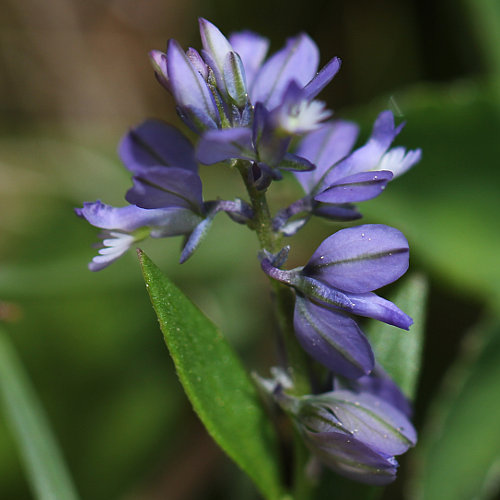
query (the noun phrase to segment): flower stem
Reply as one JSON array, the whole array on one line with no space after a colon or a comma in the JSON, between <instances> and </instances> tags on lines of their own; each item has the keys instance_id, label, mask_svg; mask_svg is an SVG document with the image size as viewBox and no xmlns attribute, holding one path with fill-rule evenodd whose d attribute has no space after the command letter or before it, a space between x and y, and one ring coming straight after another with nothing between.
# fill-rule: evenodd
<instances>
[{"instance_id":1,"label":"flower stem","mask_svg":"<svg viewBox=\"0 0 500 500\"><path fill-rule=\"evenodd\" d=\"M267 201L265 190L260 190L255 187L249 179L248 172L251 167L251 163L246 161L239 160L236 164L236 168L239 170L250 198L252 207L254 211L254 217L249 225L251 229L255 230L262 250L266 250L272 253L276 253L281 249L282 243L282 238L280 234L273 231L272 226L272 221Z\"/></svg>"},{"instance_id":2,"label":"flower stem","mask_svg":"<svg viewBox=\"0 0 500 500\"><path fill-rule=\"evenodd\" d=\"M309 374L309 360L297 341L294 332L293 318L294 304L294 294L291 288L278 281L271 279L271 283L274 302L274 309L281 334L286 357L286 367L293 381L293 388L290 392L296 395L303 395L311 392L311 386ZM254 217L248 226L256 232L261 248L273 254L277 253L283 247L282 235L278 232L273 230L271 217L267 201L265 190L258 190L250 181L248 176L249 162L239 161L236 165L245 184L254 212ZM306 500L311 496L312 485L306 474L305 466L308 455L303 442L298 433L294 431L294 460L293 497L298 500Z\"/></svg>"},{"instance_id":3,"label":"flower stem","mask_svg":"<svg viewBox=\"0 0 500 500\"><path fill-rule=\"evenodd\" d=\"M308 359L295 338L293 322L294 298L293 291L287 286L275 280L271 280L276 315L281 333L283 337L283 342L286 353L287 366L294 382L293 394L300 395L310 393L311 387L308 375L309 369ZM240 172L250 198L251 204L254 211L254 217L250 224L251 229L255 230L262 249L274 254L281 250L283 243L283 238L281 234L273 230L271 217L267 201L265 190L259 190L249 181L248 170L251 166L249 162L238 161L236 166Z\"/></svg>"}]
</instances>

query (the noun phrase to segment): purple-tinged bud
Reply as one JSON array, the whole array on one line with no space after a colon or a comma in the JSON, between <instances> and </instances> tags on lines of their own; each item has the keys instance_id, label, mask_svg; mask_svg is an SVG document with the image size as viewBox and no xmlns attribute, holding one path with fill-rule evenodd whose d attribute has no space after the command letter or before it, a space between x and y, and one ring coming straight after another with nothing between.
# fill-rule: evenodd
<instances>
[{"instance_id":1,"label":"purple-tinged bud","mask_svg":"<svg viewBox=\"0 0 500 500\"><path fill-rule=\"evenodd\" d=\"M207 65L203 60L198 51L192 48L188 48L186 52L186 56L188 57L191 62L193 66L201 75L206 82L209 77L209 69Z\"/></svg>"},{"instance_id":2,"label":"purple-tinged bud","mask_svg":"<svg viewBox=\"0 0 500 500\"><path fill-rule=\"evenodd\" d=\"M395 479L398 465L394 457L403 453L416 443L416 433L411 423L403 413L382 399L368 393L355 393L345 390L339 390L315 396L304 396L300 398L284 397L276 399L291 415L311 452L315 455L326 465L338 473L347 477L367 484L386 485Z\"/></svg>"},{"instance_id":3,"label":"purple-tinged bud","mask_svg":"<svg viewBox=\"0 0 500 500\"><path fill-rule=\"evenodd\" d=\"M199 18L200 33L203 47L203 56L214 73L217 84L220 91L225 91L224 78L224 68L228 54L234 50L228 40L216 26L203 18Z\"/></svg>"},{"instance_id":4,"label":"purple-tinged bud","mask_svg":"<svg viewBox=\"0 0 500 500\"><path fill-rule=\"evenodd\" d=\"M155 75L158 80L167 90L171 91L168 75L167 64L167 59L166 54L158 50L152 50L149 54L151 62L155 71Z\"/></svg>"},{"instance_id":5,"label":"purple-tinged bud","mask_svg":"<svg viewBox=\"0 0 500 500\"><path fill-rule=\"evenodd\" d=\"M229 52L225 59L223 69L223 76L227 92L229 96L238 107L239 108L244 108L248 101L248 95L246 87L244 67L240 57L236 52Z\"/></svg>"},{"instance_id":6,"label":"purple-tinged bud","mask_svg":"<svg viewBox=\"0 0 500 500\"><path fill-rule=\"evenodd\" d=\"M168 76L172 93L180 110L187 120L189 124L193 126L198 130L203 130L213 128L217 128L220 123L220 115L213 95L208 86L206 81L179 45L175 40L170 40L168 44L167 55L167 68Z\"/></svg>"},{"instance_id":7,"label":"purple-tinged bud","mask_svg":"<svg viewBox=\"0 0 500 500\"><path fill-rule=\"evenodd\" d=\"M248 31L241 32L230 34L229 40L234 50L241 57L245 70L247 85L249 89L253 83L254 79L266 56L269 46L269 40L255 33Z\"/></svg>"}]
</instances>

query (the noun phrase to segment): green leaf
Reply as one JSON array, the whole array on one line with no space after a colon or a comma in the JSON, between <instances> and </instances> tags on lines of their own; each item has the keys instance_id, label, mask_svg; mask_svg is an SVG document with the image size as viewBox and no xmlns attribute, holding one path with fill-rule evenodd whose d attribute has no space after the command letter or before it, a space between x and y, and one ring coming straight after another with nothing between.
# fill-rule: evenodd
<instances>
[{"instance_id":1,"label":"green leaf","mask_svg":"<svg viewBox=\"0 0 500 500\"><path fill-rule=\"evenodd\" d=\"M4 332L0 332L0 395L7 421L17 442L23 463L31 486L36 498L43 500L76 500L78 497L60 452L51 431L45 415L18 357Z\"/></svg>"},{"instance_id":2,"label":"green leaf","mask_svg":"<svg viewBox=\"0 0 500 500\"><path fill-rule=\"evenodd\" d=\"M138 251L147 289L159 320L166 344L174 361L179 378L196 412L213 438L226 452L253 480L264 496L269 499L281 498L279 463L275 436L269 420L260 403L254 385L232 349L211 321L177 288L161 272L143 252Z\"/></svg>"},{"instance_id":3,"label":"green leaf","mask_svg":"<svg viewBox=\"0 0 500 500\"><path fill-rule=\"evenodd\" d=\"M421 435L421 441L416 450L415 464L420 465L420 473L415 476L412 486L413 492L412 498L431 500L468 500L473 498L479 500L498 498L500 487L500 401L499 394L500 366L500 322L496 324L478 328L467 337L463 345L461 357L449 371L429 413L429 417Z\"/></svg>"},{"instance_id":4,"label":"green leaf","mask_svg":"<svg viewBox=\"0 0 500 500\"><path fill-rule=\"evenodd\" d=\"M425 278L419 275L413 275L406 278L399 286L395 294L391 297L391 301L413 318L414 323L408 332L387 324L377 321L372 321L367 329L368 335L377 360L401 388L405 395L411 399L415 396L421 362L421 358L424 339L425 314L427 291L428 287Z\"/></svg>"}]
</instances>

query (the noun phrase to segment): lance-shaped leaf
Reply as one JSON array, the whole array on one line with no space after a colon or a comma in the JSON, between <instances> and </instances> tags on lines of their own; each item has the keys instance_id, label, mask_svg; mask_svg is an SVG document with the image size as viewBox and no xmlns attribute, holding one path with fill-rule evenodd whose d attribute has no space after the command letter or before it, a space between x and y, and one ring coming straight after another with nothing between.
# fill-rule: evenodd
<instances>
[{"instance_id":1,"label":"lance-shaped leaf","mask_svg":"<svg viewBox=\"0 0 500 500\"><path fill-rule=\"evenodd\" d=\"M17 442L23 466L26 470L27 478L35 496L39 500L76 500L78 496L60 451L51 430L42 407L14 350L4 332L0 332L0 399L5 417Z\"/></svg>"},{"instance_id":2,"label":"lance-shaped leaf","mask_svg":"<svg viewBox=\"0 0 500 500\"><path fill-rule=\"evenodd\" d=\"M166 344L174 361L179 378L195 410L213 438L226 452L253 480L266 499L279 499L282 492L280 481L276 439L269 421L260 403L255 387L234 352L217 329L182 292L173 285L144 253L138 252L147 288L159 320Z\"/></svg>"},{"instance_id":3,"label":"lance-shaped leaf","mask_svg":"<svg viewBox=\"0 0 500 500\"><path fill-rule=\"evenodd\" d=\"M322 242L304 269L304 274L324 282L331 286L348 292L363 293L377 289L394 281L407 271L409 259L409 249L407 240L399 230L383 225L364 225L340 230Z\"/></svg>"}]
</instances>

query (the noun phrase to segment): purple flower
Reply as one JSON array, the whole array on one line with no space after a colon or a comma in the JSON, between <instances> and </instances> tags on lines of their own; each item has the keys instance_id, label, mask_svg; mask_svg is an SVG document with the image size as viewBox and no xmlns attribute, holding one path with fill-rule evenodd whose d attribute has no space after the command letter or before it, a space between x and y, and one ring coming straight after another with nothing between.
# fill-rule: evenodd
<instances>
[{"instance_id":1,"label":"purple flower","mask_svg":"<svg viewBox=\"0 0 500 500\"><path fill-rule=\"evenodd\" d=\"M395 480L398 464L394 457L405 452L416 443L417 438L415 429L404 413L382 398L367 392L356 392L341 389L319 395L294 398L284 395L282 404L291 414L309 449L327 466L342 475L357 481L374 485L385 485Z\"/></svg>"},{"instance_id":2,"label":"purple flower","mask_svg":"<svg viewBox=\"0 0 500 500\"><path fill-rule=\"evenodd\" d=\"M158 79L171 93L176 101L178 112L188 126L198 133L211 129L224 128L249 124L250 118L250 109L246 84L244 67L241 59L224 35L212 24L204 19L200 19L200 31L203 47L201 54L191 47L186 53L175 40L169 40L166 53L152 51L150 55Z\"/></svg>"},{"instance_id":3,"label":"purple flower","mask_svg":"<svg viewBox=\"0 0 500 500\"><path fill-rule=\"evenodd\" d=\"M407 151L402 146L388 149L405 124L395 126L393 114L389 110L379 114L370 137L365 145L350 153L358 134L358 127L352 123L342 121L325 123L318 129L307 134L300 142L295 152L297 156L307 159L315 166L315 170L294 173L307 195L277 214L274 223L275 229L281 229L287 236L288 232L286 224L290 218L301 213L317 215L338 220L352 220L360 217L352 203L369 200L379 195L385 188L389 181L405 172L421 159L421 149Z\"/></svg>"},{"instance_id":4,"label":"purple flower","mask_svg":"<svg viewBox=\"0 0 500 500\"><path fill-rule=\"evenodd\" d=\"M98 271L106 267L120 257L133 245L149 236L155 238L190 234L203 220L201 216L195 214L188 209L172 207L168 208L146 209L131 205L123 207L113 207L98 201L84 203L82 208L74 209L77 215L87 220L91 225L103 229L102 236L102 242L98 255L93 258L89 265L89 270Z\"/></svg>"},{"instance_id":5,"label":"purple flower","mask_svg":"<svg viewBox=\"0 0 500 500\"><path fill-rule=\"evenodd\" d=\"M172 93L181 116L192 129L203 135L198 147L197 156L200 162L207 164L234 159L242 159L262 164L264 168L300 170L313 168L309 161L286 152L293 136L315 130L321 122L331 115L322 102L313 100L339 70L340 61L337 57L329 61L318 74L319 51L316 45L307 35L301 34L287 41L285 47L265 61L269 40L249 31L233 34L227 39L216 26L204 19L200 19L200 31L203 48L201 54L190 48L185 54L176 41L169 41L166 53L152 51L151 57L158 80Z\"/></svg>"},{"instance_id":6,"label":"purple flower","mask_svg":"<svg viewBox=\"0 0 500 500\"><path fill-rule=\"evenodd\" d=\"M391 178L400 176L421 159L421 149L406 152L404 147L397 147L389 150L390 146L405 124L403 123L396 127L394 121L394 117L391 111L383 111L377 118L374 124L372 133L366 144L358 149L327 171L318 189L322 196L317 195L318 202L327 200L326 192L344 180L361 173L378 172L388 172L392 174ZM308 152L302 151L303 156L308 157ZM369 199L374 196L370 196L363 199Z\"/></svg>"},{"instance_id":7,"label":"purple flower","mask_svg":"<svg viewBox=\"0 0 500 500\"><path fill-rule=\"evenodd\" d=\"M408 330L413 320L390 302L371 292L392 282L405 273L408 267L409 255L408 243L399 230L383 225L365 225L341 230L324 240L304 267L288 271L277 269L269 258L263 258L261 262L262 268L269 276L295 288L297 293L294 316L294 325L297 337L303 348L318 361L334 372L349 378L356 378L370 373L374 366L373 353L367 340L351 316L356 315L370 317Z\"/></svg>"},{"instance_id":8,"label":"purple flower","mask_svg":"<svg viewBox=\"0 0 500 500\"><path fill-rule=\"evenodd\" d=\"M254 374L254 379L262 393L280 406L292 419L309 450L326 465L338 473L356 481L374 485L386 485L395 479L398 466L395 456L405 452L417 442L416 432L409 419L411 410L410 405L398 387L378 365L373 374L354 380L345 380L339 377L334 378L334 390L322 394L298 396L291 395L294 389L292 380L287 372L279 368L271 368L272 378L266 379Z\"/></svg>"},{"instance_id":9,"label":"purple flower","mask_svg":"<svg viewBox=\"0 0 500 500\"><path fill-rule=\"evenodd\" d=\"M133 186L127 193L126 198L128 202L143 208L161 208L172 207L188 209L199 215L203 215L204 211L202 195L202 184L200 179L192 145L186 137L174 127L158 120L148 120L129 131L122 140L119 147L119 154L124 164L133 175Z\"/></svg>"},{"instance_id":10,"label":"purple flower","mask_svg":"<svg viewBox=\"0 0 500 500\"><path fill-rule=\"evenodd\" d=\"M203 164L211 164L232 159L241 159L253 162L263 168L269 170L277 178L281 178L276 169L301 171L315 168L308 160L287 152L292 136L278 132L272 114L264 106L259 103L255 106L252 129L241 127L229 129L207 131L201 138L197 146L197 157Z\"/></svg>"},{"instance_id":11,"label":"purple flower","mask_svg":"<svg viewBox=\"0 0 500 500\"><path fill-rule=\"evenodd\" d=\"M186 239L180 259L181 263L189 258L207 233L214 217L219 212L224 211L237 222L244 223L254 216L249 206L241 200L231 201L223 200L204 202L202 196L202 185L192 145L184 135L175 128L158 120L147 120L127 133L120 143L119 154L124 164L133 175L133 187L127 192L126 198L132 205L119 208L109 206L98 201L94 203L85 203L83 209L76 209L76 213L93 225L105 230L102 234L103 240L99 254L90 264L91 270L100 270L121 256L135 243L149 236L158 237L185 235Z\"/></svg>"},{"instance_id":12,"label":"purple flower","mask_svg":"<svg viewBox=\"0 0 500 500\"><path fill-rule=\"evenodd\" d=\"M330 60L324 68L318 73L319 53L317 46L306 34L301 34L288 40L284 48L276 53L266 61L262 65L255 73L255 77L249 89L249 95L252 103L261 102L269 111L281 105L291 82L295 82L298 87L306 89L303 97L312 100L328 84L338 71L340 67L340 60L336 58ZM246 41L240 33L240 47L245 46L248 51L255 38L249 35Z\"/></svg>"},{"instance_id":13,"label":"purple flower","mask_svg":"<svg viewBox=\"0 0 500 500\"><path fill-rule=\"evenodd\" d=\"M331 112L324 109L324 104L313 99L335 75L340 67L340 61L337 57L333 59L317 74L319 55L317 47L307 35L302 34L289 40L283 49L264 62L268 46L267 40L251 32L242 32L231 36L230 41L240 56L247 79L247 89L250 103L255 107L252 128L245 126L236 131L214 130L204 135L198 147L198 157L202 163L209 164L229 159L238 158L263 163L272 168L286 168L280 164L284 158L292 136L305 133L318 127L319 123L330 116ZM293 162L288 158L288 169L304 170L304 164L310 170L311 166L304 158L297 159L294 155Z\"/></svg>"},{"instance_id":14,"label":"purple flower","mask_svg":"<svg viewBox=\"0 0 500 500\"><path fill-rule=\"evenodd\" d=\"M158 79L172 94L176 102L178 112L188 126L197 131L219 127L221 123L220 113L212 91L204 75L208 75L208 69L201 66L203 62L197 53L192 49L189 57L175 40L169 40L166 54L159 51L154 51L150 54Z\"/></svg>"}]
</instances>

